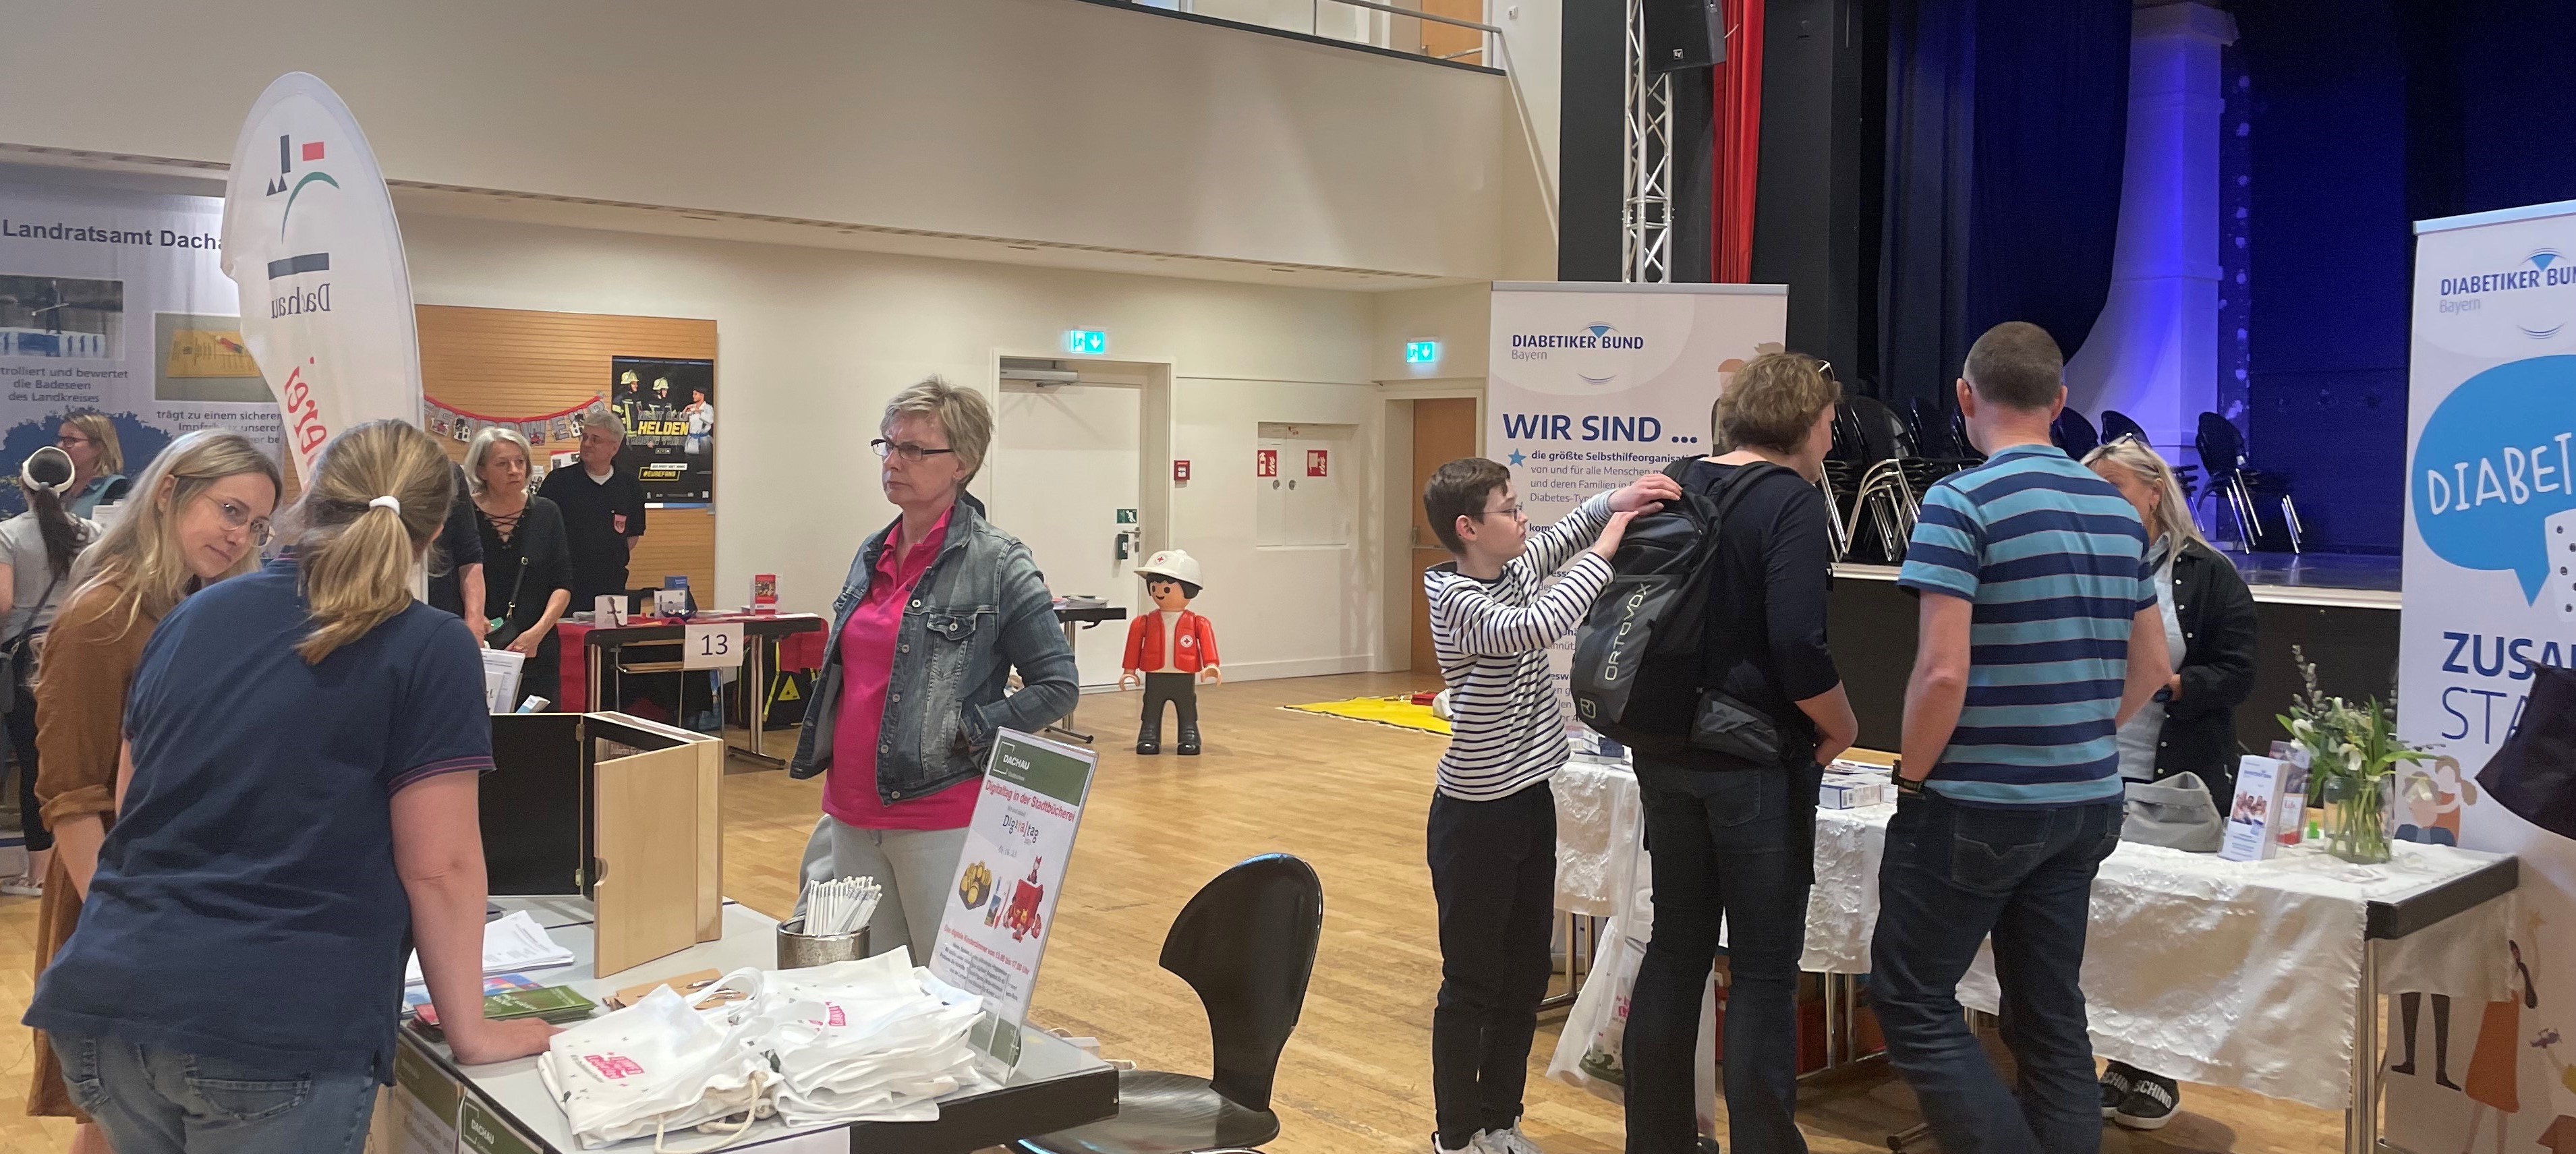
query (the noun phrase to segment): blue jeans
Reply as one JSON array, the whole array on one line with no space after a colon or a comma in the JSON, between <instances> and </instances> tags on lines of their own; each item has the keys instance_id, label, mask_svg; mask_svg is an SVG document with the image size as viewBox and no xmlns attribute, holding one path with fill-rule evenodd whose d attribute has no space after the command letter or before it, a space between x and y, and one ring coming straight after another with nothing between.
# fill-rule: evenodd
<instances>
[{"instance_id":1,"label":"blue jeans","mask_svg":"<svg viewBox=\"0 0 2576 1154\"><path fill-rule=\"evenodd\" d=\"M1640 755L1641 796L1653 877L1654 930L1633 986L1624 1046L1626 1149L1630 1154L1687 1154L1696 1148L1695 1047L1702 1000L1725 921L1731 978L1724 1015L1722 1072L1730 1150L1738 1154L1803 1154L1808 1148L1796 1125L1797 992L1813 863L1813 826L1819 775L1815 770L1686 771L1689 793L1644 784L1663 777Z\"/></svg>"},{"instance_id":2,"label":"blue jeans","mask_svg":"<svg viewBox=\"0 0 2576 1154\"><path fill-rule=\"evenodd\" d=\"M104 1038L55 1034L53 1041L71 1099L100 1125L118 1154L247 1154L292 1151L302 1154L359 1154L363 1149L378 1091L377 1079L363 1074L305 1074L253 1069L236 1062Z\"/></svg>"},{"instance_id":3,"label":"blue jeans","mask_svg":"<svg viewBox=\"0 0 2576 1154\"><path fill-rule=\"evenodd\" d=\"M2088 1154L2099 1149L2101 1118L2085 1002L2079 983L2089 912L2090 888L2100 862L2117 846L2123 814L2119 800L2063 807L2018 809L1971 807L1929 794L1903 800L1888 832L1880 879L1881 913L1875 929L1870 997L1883 1030L1891 1063L1916 1091L1923 1116L1946 1154ZM2008 1092L1964 1020L1955 989L1990 932L2001 999L2000 1033L2018 1062L2018 1087Z\"/></svg>"}]
</instances>

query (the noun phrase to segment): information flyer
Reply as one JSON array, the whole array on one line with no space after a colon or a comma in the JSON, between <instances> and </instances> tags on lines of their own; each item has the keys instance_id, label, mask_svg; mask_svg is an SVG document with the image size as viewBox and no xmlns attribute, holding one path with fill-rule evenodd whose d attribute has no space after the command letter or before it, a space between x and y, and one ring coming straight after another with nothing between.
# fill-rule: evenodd
<instances>
[{"instance_id":1,"label":"information flyer","mask_svg":"<svg viewBox=\"0 0 2576 1154\"><path fill-rule=\"evenodd\" d=\"M144 194L86 187L0 184L0 473L15 475L18 463L39 447L54 444L64 416L85 410L106 414L117 433L125 476L136 474L172 440L191 430L218 427L241 431L275 457L281 446L279 410L243 339L236 286L219 267L223 201L210 197ZM16 485L0 485L0 514L13 515L25 507Z\"/></svg>"},{"instance_id":2,"label":"information flyer","mask_svg":"<svg viewBox=\"0 0 2576 1154\"><path fill-rule=\"evenodd\" d=\"M944 981L986 999L990 1015L976 1033L976 1045L1008 1066L1017 1062L1021 1025L1029 1008L1053 915L1096 763L1095 753L1006 729L999 732L928 967Z\"/></svg>"}]
</instances>

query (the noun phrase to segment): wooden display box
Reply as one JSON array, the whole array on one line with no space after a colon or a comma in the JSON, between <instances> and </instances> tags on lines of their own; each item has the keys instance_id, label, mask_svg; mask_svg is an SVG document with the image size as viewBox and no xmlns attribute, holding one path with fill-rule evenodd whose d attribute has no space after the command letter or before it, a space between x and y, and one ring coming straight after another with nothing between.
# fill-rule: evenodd
<instances>
[{"instance_id":1,"label":"wooden display box","mask_svg":"<svg viewBox=\"0 0 2576 1154\"><path fill-rule=\"evenodd\" d=\"M724 745L721 739L618 713L493 715L496 770L481 782L480 814L490 892L497 896L581 896L595 904L598 974L611 974L721 936L722 860L721 797Z\"/></svg>"}]
</instances>

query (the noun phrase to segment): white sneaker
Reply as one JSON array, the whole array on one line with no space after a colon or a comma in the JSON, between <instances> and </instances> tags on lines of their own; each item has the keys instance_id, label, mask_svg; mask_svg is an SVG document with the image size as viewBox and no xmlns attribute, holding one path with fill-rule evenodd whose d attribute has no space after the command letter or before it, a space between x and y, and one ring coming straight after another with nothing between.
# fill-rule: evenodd
<instances>
[{"instance_id":1,"label":"white sneaker","mask_svg":"<svg viewBox=\"0 0 2576 1154\"><path fill-rule=\"evenodd\" d=\"M1519 1121L1515 1122L1510 1128L1484 1131L1471 1142L1471 1147L1481 1147L1479 1154L1545 1154L1541 1147L1523 1133Z\"/></svg>"},{"instance_id":2,"label":"white sneaker","mask_svg":"<svg viewBox=\"0 0 2576 1154\"><path fill-rule=\"evenodd\" d=\"M1486 1154L1482 1146L1482 1134L1472 1137L1465 1146L1453 1148L1442 1145L1436 1131L1432 1136L1431 1149L1432 1154Z\"/></svg>"},{"instance_id":3,"label":"white sneaker","mask_svg":"<svg viewBox=\"0 0 2576 1154\"><path fill-rule=\"evenodd\" d=\"M0 882L0 893L10 896L41 897L43 892L42 881L31 876L21 875Z\"/></svg>"}]
</instances>

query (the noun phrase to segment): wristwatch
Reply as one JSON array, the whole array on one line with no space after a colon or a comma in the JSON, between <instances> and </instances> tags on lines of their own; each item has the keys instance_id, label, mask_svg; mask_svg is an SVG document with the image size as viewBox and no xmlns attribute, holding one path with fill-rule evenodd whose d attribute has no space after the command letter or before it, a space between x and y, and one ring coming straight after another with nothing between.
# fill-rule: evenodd
<instances>
[{"instance_id":1,"label":"wristwatch","mask_svg":"<svg viewBox=\"0 0 2576 1154\"><path fill-rule=\"evenodd\" d=\"M1918 797L1925 792L1925 780L1906 777L1902 772L1901 758L1892 763L1890 769L1891 780L1900 798L1907 797Z\"/></svg>"}]
</instances>

